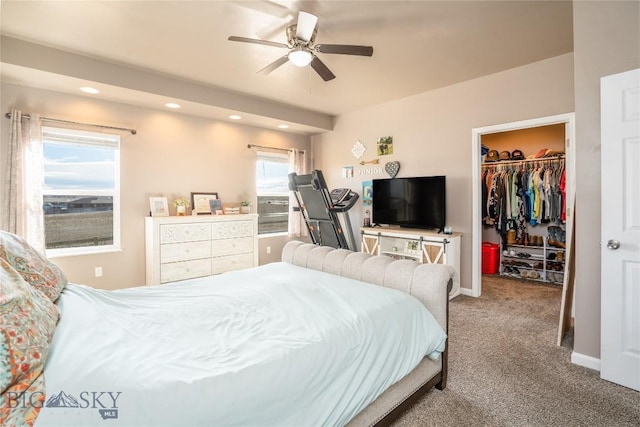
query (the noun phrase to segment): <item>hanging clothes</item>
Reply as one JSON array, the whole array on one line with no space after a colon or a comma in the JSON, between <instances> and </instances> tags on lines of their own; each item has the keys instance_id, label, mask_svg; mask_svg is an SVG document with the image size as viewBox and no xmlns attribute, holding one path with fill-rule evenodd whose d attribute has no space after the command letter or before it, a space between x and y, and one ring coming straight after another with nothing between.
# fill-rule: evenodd
<instances>
[{"instance_id":1,"label":"hanging clothes","mask_svg":"<svg viewBox=\"0 0 640 427\"><path fill-rule=\"evenodd\" d=\"M516 238L520 239L527 230L527 224L534 226L539 224L562 223L566 221L566 185L565 164L564 157L555 159L511 161L504 164L499 163L483 164L481 177L482 193L482 222L487 226L492 226L505 238L507 230L516 229Z\"/></svg>"}]
</instances>

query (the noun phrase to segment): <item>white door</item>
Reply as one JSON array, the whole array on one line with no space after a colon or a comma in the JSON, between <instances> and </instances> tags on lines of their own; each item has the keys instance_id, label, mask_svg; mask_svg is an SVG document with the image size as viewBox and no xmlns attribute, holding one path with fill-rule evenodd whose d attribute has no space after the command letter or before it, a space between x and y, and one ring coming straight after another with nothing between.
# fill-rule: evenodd
<instances>
[{"instance_id":1,"label":"white door","mask_svg":"<svg viewBox=\"0 0 640 427\"><path fill-rule=\"evenodd\" d=\"M601 78L601 118L602 122L601 155L601 263L601 377L605 379L640 391L640 69Z\"/></svg>"}]
</instances>

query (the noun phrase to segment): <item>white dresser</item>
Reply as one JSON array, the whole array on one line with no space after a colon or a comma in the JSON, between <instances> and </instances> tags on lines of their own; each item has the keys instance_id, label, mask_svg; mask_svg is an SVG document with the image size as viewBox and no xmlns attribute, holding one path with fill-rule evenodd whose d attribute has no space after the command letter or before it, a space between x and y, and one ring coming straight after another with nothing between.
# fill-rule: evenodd
<instances>
[{"instance_id":1,"label":"white dresser","mask_svg":"<svg viewBox=\"0 0 640 427\"><path fill-rule=\"evenodd\" d=\"M228 271L254 267L258 265L257 214L243 214L239 215L211 215L160 217L145 217L146 249L146 285L153 285L222 273Z\"/></svg>"}]
</instances>

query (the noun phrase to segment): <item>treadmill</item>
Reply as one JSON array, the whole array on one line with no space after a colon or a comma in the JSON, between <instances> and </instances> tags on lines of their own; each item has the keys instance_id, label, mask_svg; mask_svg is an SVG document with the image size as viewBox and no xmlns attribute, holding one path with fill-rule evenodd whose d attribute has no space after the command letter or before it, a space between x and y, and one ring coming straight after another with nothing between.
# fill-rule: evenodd
<instances>
[{"instance_id":1,"label":"treadmill","mask_svg":"<svg viewBox=\"0 0 640 427\"><path fill-rule=\"evenodd\" d=\"M289 189L294 192L298 205L294 210L300 211L308 229L313 244L357 251L356 245L348 212L355 204L359 198L358 194L348 189L336 189L329 192L321 170L314 170L309 174L299 175L294 172L288 175L289 183Z\"/></svg>"}]
</instances>

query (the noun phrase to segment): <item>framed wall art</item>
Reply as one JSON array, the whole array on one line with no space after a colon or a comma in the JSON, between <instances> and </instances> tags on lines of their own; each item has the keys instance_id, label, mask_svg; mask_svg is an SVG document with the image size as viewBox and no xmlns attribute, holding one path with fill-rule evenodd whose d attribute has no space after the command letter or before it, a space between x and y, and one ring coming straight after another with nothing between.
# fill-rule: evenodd
<instances>
[{"instance_id":1,"label":"framed wall art","mask_svg":"<svg viewBox=\"0 0 640 427\"><path fill-rule=\"evenodd\" d=\"M373 196L372 182L371 180L367 180L362 182L362 201L363 205L372 205L372 194Z\"/></svg>"},{"instance_id":2,"label":"framed wall art","mask_svg":"<svg viewBox=\"0 0 640 427\"><path fill-rule=\"evenodd\" d=\"M377 155L381 156L384 155L389 155L393 154L393 136L385 136L378 139L376 143L377 151Z\"/></svg>"},{"instance_id":3,"label":"framed wall art","mask_svg":"<svg viewBox=\"0 0 640 427\"><path fill-rule=\"evenodd\" d=\"M191 200L192 212L194 215L207 214L211 214L210 200L218 200L218 192L191 192Z\"/></svg>"},{"instance_id":4,"label":"framed wall art","mask_svg":"<svg viewBox=\"0 0 640 427\"><path fill-rule=\"evenodd\" d=\"M345 178L353 178L354 176L354 167L352 166L342 167L342 177Z\"/></svg>"}]
</instances>

